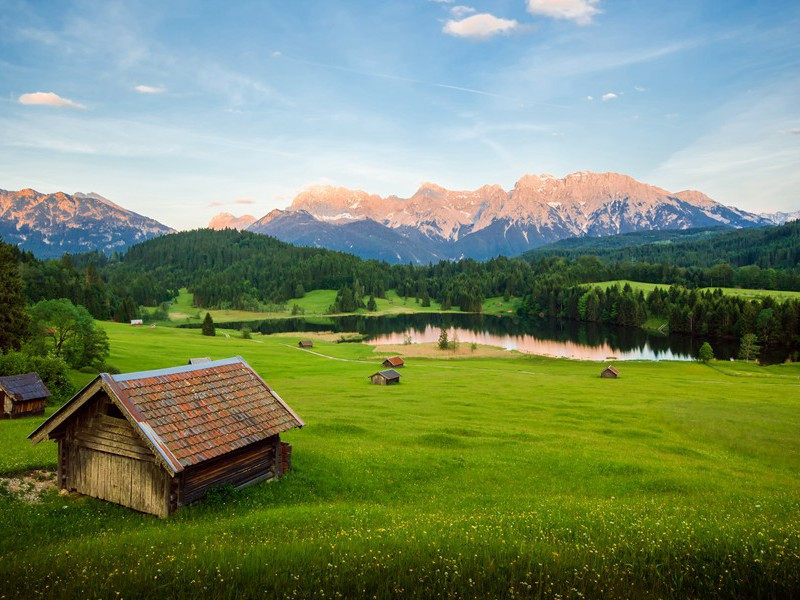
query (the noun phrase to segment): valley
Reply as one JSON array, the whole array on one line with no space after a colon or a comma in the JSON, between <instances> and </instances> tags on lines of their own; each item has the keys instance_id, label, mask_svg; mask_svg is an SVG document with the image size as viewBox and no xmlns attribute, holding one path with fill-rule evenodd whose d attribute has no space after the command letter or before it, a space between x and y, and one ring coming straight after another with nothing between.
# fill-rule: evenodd
<instances>
[{"instance_id":1,"label":"valley","mask_svg":"<svg viewBox=\"0 0 800 600\"><path fill-rule=\"evenodd\" d=\"M620 380L600 380L598 363L562 360L508 353L505 358L410 358L398 387L370 386L366 379L385 354L366 345L317 341L314 351L341 362L296 349L297 335L205 337L195 330L103 324L111 343L110 362L124 371L170 366L192 356L243 356L309 423L288 437L294 446L293 471L282 480L220 495L188 508L166 521L90 498L45 491L33 506L7 492L0 494L0 575L16 596L105 596L123 588L126 598L151 597L154 587L176 597L219 596L233 587L243 595L353 595L367 589L382 595L415 585L445 589L452 595L503 595L508 592L621 597L790 594L799 585L796 555L800 549L797 395L800 379L797 364L758 368L738 362L717 364L632 362L622 365ZM31 446L25 438L34 421L0 421L2 477L29 468L54 468L56 456L54 444ZM89 381L90 374L72 373L77 386Z\"/></svg>"}]
</instances>

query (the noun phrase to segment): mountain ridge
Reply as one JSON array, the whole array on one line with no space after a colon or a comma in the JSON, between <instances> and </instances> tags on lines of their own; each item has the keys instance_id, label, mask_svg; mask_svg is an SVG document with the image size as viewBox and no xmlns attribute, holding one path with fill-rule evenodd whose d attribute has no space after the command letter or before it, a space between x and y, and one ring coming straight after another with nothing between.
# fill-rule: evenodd
<instances>
[{"instance_id":1,"label":"mountain ridge","mask_svg":"<svg viewBox=\"0 0 800 600\"><path fill-rule=\"evenodd\" d=\"M434 183L424 182L409 199L391 195L386 197L337 186L316 185L302 190L277 220L275 210L252 225L248 230L275 236L286 242L326 247L358 253L360 229L370 228L370 248L363 256L373 257L379 245L394 246L395 262L420 261L419 255L450 259L471 258L482 260L502 254L514 255L569 237L596 237L637 231L722 226L737 228L770 225L769 219L715 201L700 191L686 190L674 193L659 187L640 182L625 174L581 171L560 178L547 174L525 174L508 191L497 184L487 184L475 190L449 190ZM414 244L416 257L398 251L395 233Z\"/></svg>"},{"instance_id":2,"label":"mountain ridge","mask_svg":"<svg viewBox=\"0 0 800 600\"><path fill-rule=\"evenodd\" d=\"M78 192L71 195L63 192L45 194L29 188L17 191L0 190L0 236L7 242L29 251L42 258L55 258L68 252L73 254L96 250L106 252L121 251L138 242L175 231L150 218L126 209L95 193L86 194Z\"/></svg>"}]
</instances>

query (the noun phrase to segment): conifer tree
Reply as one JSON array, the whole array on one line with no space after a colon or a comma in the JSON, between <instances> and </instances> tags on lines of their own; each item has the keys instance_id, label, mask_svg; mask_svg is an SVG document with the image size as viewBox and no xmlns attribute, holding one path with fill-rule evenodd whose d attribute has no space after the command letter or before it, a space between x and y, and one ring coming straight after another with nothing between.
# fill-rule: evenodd
<instances>
[{"instance_id":1,"label":"conifer tree","mask_svg":"<svg viewBox=\"0 0 800 600\"><path fill-rule=\"evenodd\" d=\"M202 324L201 330L203 335L208 336L215 336L215 326L212 318L209 312L207 312Z\"/></svg>"}]
</instances>

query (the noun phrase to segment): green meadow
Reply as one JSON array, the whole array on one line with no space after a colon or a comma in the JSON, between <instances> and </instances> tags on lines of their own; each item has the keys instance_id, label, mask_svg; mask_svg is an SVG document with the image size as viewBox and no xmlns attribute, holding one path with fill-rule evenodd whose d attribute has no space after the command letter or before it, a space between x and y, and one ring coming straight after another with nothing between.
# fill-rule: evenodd
<instances>
[{"instance_id":1,"label":"green meadow","mask_svg":"<svg viewBox=\"0 0 800 600\"><path fill-rule=\"evenodd\" d=\"M761 299L767 297L771 297L779 301L800 299L800 292L772 290L739 288L725 288L710 287L706 288L700 288L700 291L714 291L720 288L724 294L733 295L751 299ZM657 288L667 289L671 286L664 284L657 284L627 280L613 280L588 284L584 285L607 289L614 286L624 287L625 284L629 284L634 291L641 291L646 294Z\"/></svg>"},{"instance_id":2,"label":"green meadow","mask_svg":"<svg viewBox=\"0 0 800 600\"><path fill-rule=\"evenodd\" d=\"M164 521L90 498L48 491L34 504L0 487L0 597L174 598L431 597L586 598L797 597L800 585L800 365L761 367L740 363L622 362L619 380L599 379L600 364L513 354L497 358L408 359L400 386L370 386L366 377L378 369L381 358L369 345L315 342L314 353L299 350L292 335L204 337L196 330L104 324L112 342L109 362L125 372L184 364L192 356L243 356L308 424L284 437L293 444L293 470L278 482L219 492ZM31 447L25 437L42 419L0 421L0 472L7 477L33 468L55 468L55 443ZM92 375L75 374L77 384L84 384Z\"/></svg>"}]
</instances>

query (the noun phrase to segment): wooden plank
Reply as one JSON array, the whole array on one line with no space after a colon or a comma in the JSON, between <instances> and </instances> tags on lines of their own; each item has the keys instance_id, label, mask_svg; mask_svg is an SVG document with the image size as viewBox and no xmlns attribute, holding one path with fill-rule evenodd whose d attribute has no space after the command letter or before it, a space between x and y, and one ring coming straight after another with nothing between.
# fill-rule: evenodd
<instances>
[{"instance_id":1,"label":"wooden plank","mask_svg":"<svg viewBox=\"0 0 800 600\"><path fill-rule=\"evenodd\" d=\"M153 454L139 451L138 449L134 451L116 446L112 446L93 440L76 439L74 444L80 447L102 452L109 454L116 454L145 462L154 462Z\"/></svg>"}]
</instances>

